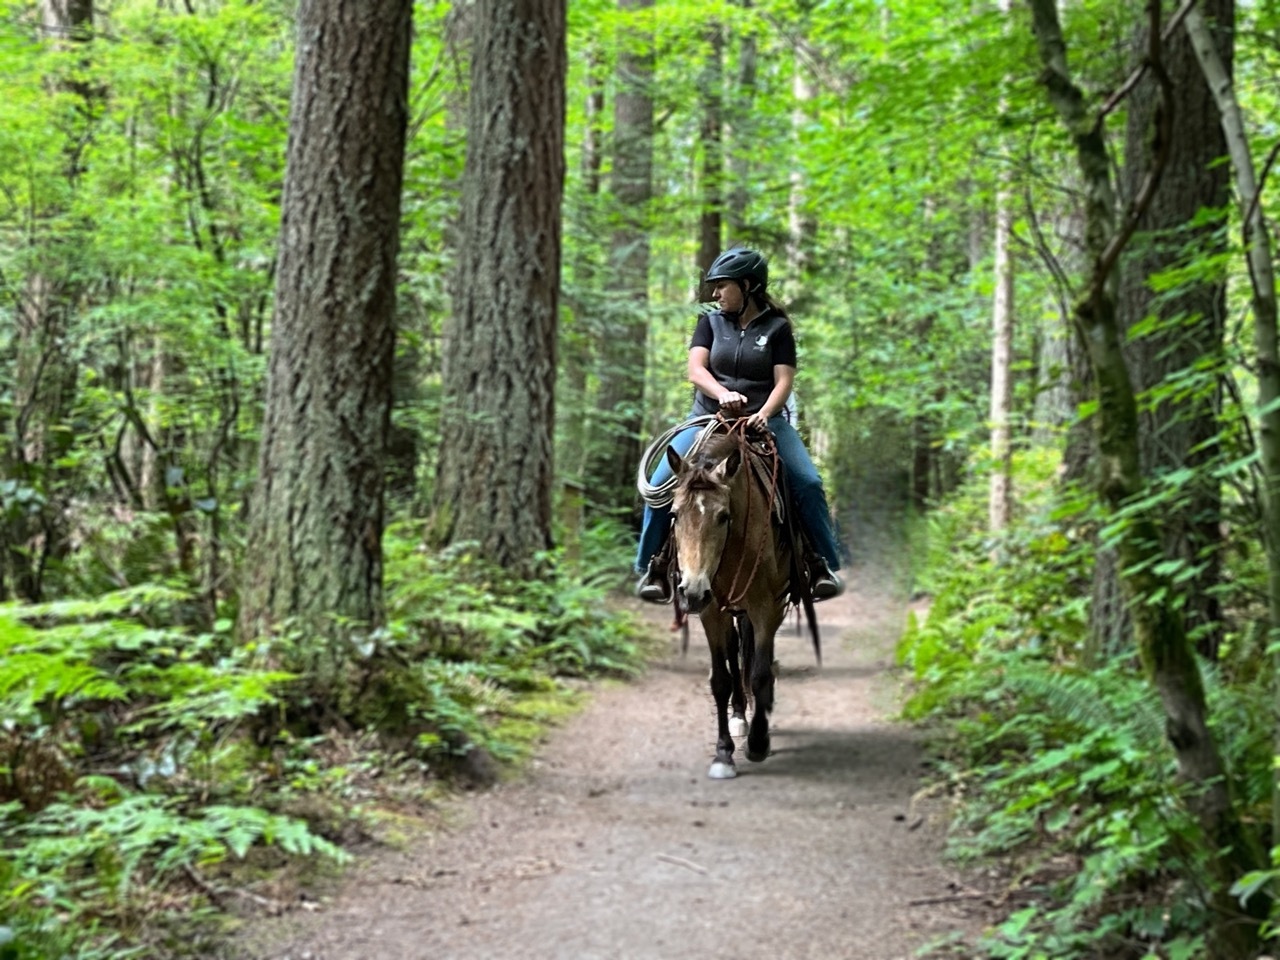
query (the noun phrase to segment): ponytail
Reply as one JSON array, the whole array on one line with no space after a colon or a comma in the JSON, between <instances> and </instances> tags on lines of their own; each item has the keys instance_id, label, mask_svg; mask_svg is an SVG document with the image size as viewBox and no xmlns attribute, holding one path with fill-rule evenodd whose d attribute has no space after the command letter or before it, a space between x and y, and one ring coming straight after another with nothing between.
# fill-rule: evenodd
<instances>
[{"instance_id":1,"label":"ponytail","mask_svg":"<svg viewBox=\"0 0 1280 960\"><path fill-rule=\"evenodd\" d=\"M790 322L790 318L783 306L766 291L762 290L758 291L752 291L751 295L757 306L762 312L771 311L780 315L785 318Z\"/></svg>"}]
</instances>

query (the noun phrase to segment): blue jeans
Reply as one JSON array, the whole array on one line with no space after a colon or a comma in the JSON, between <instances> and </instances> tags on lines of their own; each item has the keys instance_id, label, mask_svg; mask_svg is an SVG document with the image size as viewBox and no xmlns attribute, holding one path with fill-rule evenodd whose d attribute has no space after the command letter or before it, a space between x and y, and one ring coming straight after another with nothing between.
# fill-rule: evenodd
<instances>
[{"instance_id":1,"label":"blue jeans","mask_svg":"<svg viewBox=\"0 0 1280 960\"><path fill-rule=\"evenodd\" d=\"M841 551L835 535L821 479L798 432L780 413L769 420L769 428L773 432L797 514L799 525L817 551L834 571L841 566ZM636 571L643 573L665 538L670 524L670 507L656 508L645 506L636 560ZM702 427L692 427L677 434L670 444L682 457L688 453ZM664 456L651 478L651 484L660 484L672 476L670 465Z\"/></svg>"}]
</instances>

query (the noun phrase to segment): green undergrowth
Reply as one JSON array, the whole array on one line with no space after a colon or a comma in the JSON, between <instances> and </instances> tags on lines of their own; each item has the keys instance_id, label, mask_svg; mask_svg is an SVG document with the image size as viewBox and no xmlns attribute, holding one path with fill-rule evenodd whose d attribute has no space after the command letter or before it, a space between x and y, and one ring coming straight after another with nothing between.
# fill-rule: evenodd
<instances>
[{"instance_id":1,"label":"green undergrowth","mask_svg":"<svg viewBox=\"0 0 1280 960\"><path fill-rule=\"evenodd\" d=\"M1066 508L1055 493L1052 461L1027 456L1018 461L1019 513L1004 536L992 541L985 532L986 489L967 489L931 517L921 583L930 600L927 616L912 618L897 653L911 680L905 714L930 730L933 773L956 805L949 851L958 862L996 870L1001 917L977 942L936 946L932 955L1028 960L1069 960L1073 958L1190 958L1203 956L1209 923L1204 862L1205 844L1178 783L1159 701L1131 654L1092 659L1087 646L1092 557L1085 533L1091 520L1078 502ZM1233 776L1234 796L1247 823L1269 817L1271 752L1267 693L1256 685L1228 682L1229 669L1204 665L1213 728Z\"/></svg>"},{"instance_id":2,"label":"green undergrowth","mask_svg":"<svg viewBox=\"0 0 1280 960\"><path fill-rule=\"evenodd\" d=\"M91 598L0 609L0 959L19 960L216 956L219 923L228 908L283 905L279 890L301 897L348 859L352 843L401 840L428 822L441 796L460 787L490 784L515 768L550 726L580 707L588 678L633 675L643 664L642 631L628 615L609 609L607 595L617 582L621 535L606 529L587 533L573 562L549 555L537 583L515 582L477 561L464 547L444 555L421 549L418 528L404 526L385 538L388 623L374 631L352 624L321 639L285 625L277 635L241 644L231 635L231 611L204 633L183 625L190 593L179 584L146 584Z\"/></svg>"}]
</instances>

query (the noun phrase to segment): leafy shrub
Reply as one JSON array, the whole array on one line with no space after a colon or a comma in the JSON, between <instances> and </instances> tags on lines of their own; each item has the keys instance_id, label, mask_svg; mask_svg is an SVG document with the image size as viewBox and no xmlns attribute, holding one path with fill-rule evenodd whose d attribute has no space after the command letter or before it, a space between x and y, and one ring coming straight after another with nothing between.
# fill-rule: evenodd
<instances>
[{"instance_id":1,"label":"leafy shrub","mask_svg":"<svg viewBox=\"0 0 1280 960\"><path fill-rule=\"evenodd\" d=\"M130 956L119 926L145 911L153 895L147 887L186 870L244 856L251 845L272 842L291 854L342 857L341 851L297 820L249 805L200 803L219 794L219 784L198 774L242 723L275 703L290 673L256 668L226 634L197 634L164 624L170 606L186 601L183 591L148 584L90 599L0 607L0 714L7 718L0 736L0 820L5 860L0 876L0 919L12 933L15 957ZM183 786L197 790L197 797L179 793Z\"/></svg>"},{"instance_id":2,"label":"leafy shrub","mask_svg":"<svg viewBox=\"0 0 1280 960\"><path fill-rule=\"evenodd\" d=\"M1075 541L1082 516L1075 505L1063 510L1033 470L1018 475L1023 511L1006 535L993 542L984 531L983 490L968 489L933 518L924 582L934 591L926 619L912 621L899 647L899 661L911 671L912 691L904 712L932 724L936 768L959 802L950 849L962 861L997 857L1009 865L1010 915L970 950L992 958L1201 957L1209 921L1207 892L1202 885L1206 843L1190 811L1165 737L1163 709L1132 657L1094 666L1084 666L1091 555ZM1265 691L1229 684L1215 668L1204 669L1213 727L1234 779L1234 793L1246 820L1267 817L1271 773L1270 719Z\"/></svg>"}]
</instances>

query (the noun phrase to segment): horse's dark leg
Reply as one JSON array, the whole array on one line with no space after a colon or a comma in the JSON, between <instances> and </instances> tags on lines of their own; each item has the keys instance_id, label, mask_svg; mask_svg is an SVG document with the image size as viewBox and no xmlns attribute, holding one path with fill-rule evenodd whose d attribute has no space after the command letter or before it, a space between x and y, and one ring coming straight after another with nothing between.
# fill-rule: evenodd
<instances>
[{"instance_id":1,"label":"horse's dark leg","mask_svg":"<svg viewBox=\"0 0 1280 960\"><path fill-rule=\"evenodd\" d=\"M741 650L741 665L739 675L740 692L745 705L749 698L748 686L752 672L755 652L754 631L750 620L744 615L740 615L738 622Z\"/></svg>"},{"instance_id":2,"label":"horse's dark leg","mask_svg":"<svg viewBox=\"0 0 1280 960\"><path fill-rule=\"evenodd\" d=\"M710 686L715 704L717 727L717 745L715 758L707 774L714 779L728 779L737 776L733 759L734 743L729 729L728 708L732 692L732 679L728 662L729 650L733 635L732 621L723 613L715 609L703 612L702 619L708 641L711 664Z\"/></svg>"},{"instance_id":3,"label":"horse's dark leg","mask_svg":"<svg viewBox=\"0 0 1280 960\"><path fill-rule=\"evenodd\" d=\"M727 661L731 684L731 699L732 711L729 721L729 733L735 737L744 736L748 730L745 717L747 700L740 657L743 649L743 639L737 624L730 632L727 654ZM748 621L746 629L750 629Z\"/></svg>"},{"instance_id":4,"label":"horse's dark leg","mask_svg":"<svg viewBox=\"0 0 1280 960\"><path fill-rule=\"evenodd\" d=\"M768 757L770 750L769 715L773 707L775 678L774 669L774 636L783 618L783 612L770 610L764 614L761 622L753 621L754 653L749 676L754 704L753 713L747 737L746 753L748 760L755 762L763 761Z\"/></svg>"}]
</instances>

